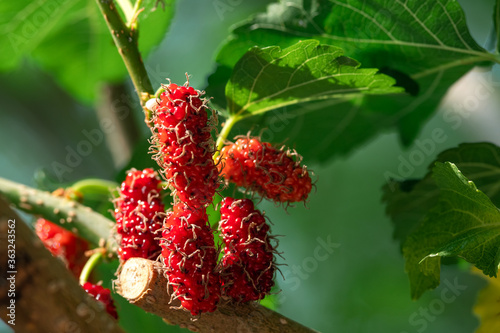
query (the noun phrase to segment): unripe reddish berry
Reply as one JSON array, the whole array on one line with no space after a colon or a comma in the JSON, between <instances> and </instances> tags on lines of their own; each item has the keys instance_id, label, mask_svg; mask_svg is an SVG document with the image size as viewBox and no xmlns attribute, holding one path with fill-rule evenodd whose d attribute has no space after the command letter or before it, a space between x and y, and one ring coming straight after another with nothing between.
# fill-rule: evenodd
<instances>
[{"instance_id":1,"label":"unripe reddish berry","mask_svg":"<svg viewBox=\"0 0 500 333\"><path fill-rule=\"evenodd\" d=\"M116 221L116 230L120 238L119 245L118 254L121 260L125 261L132 257L138 257L150 259L155 259L160 254L161 249L157 240L160 236L159 228L161 230L165 213L165 209L160 192L160 180L156 172L152 169L141 170L133 169L129 171L124 182L121 185L119 192L119 197L114 200L115 208L114 213Z\"/></svg>"},{"instance_id":2,"label":"unripe reddish berry","mask_svg":"<svg viewBox=\"0 0 500 333\"><path fill-rule=\"evenodd\" d=\"M104 305L106 310L110 315L116 319L118 319L118 315L112 297L111 299L111 294L110 290L99 285L93 284L89 282L85 282L82 287L85 291L91 296Z\"/></svg>"},{"instance_id":3,"label":"unripe reddish berry","mask_svg":"<svg viewBox=\"0 0 500 333\"><path fill-rule=\"evenodd\" d=\"M153 141L157 149L156 159L161 168L166 180L170 185L173 194L177 196L179 201L194 207L204 206L210 204L218 186L218 171L213 160L214 144L211 135L212 127L209 123L205 101L200 98L201 93L192 87L170 84L163 87L165 91L161 94L154 109Z\"/></svg>"},{"instance_id":4,"label":"unripe reddish berry","mask_svg":"<svg viewBox=\"0 0 500 333\"><path fill-rule=\"evenodd\" d=\"M234 143L223 147L220 154L218 166L222 177L228 182L232 182L239 186L244 187L251 191L255 191L264 197L279 202L292 202L305 201L312 188L312 182L306 167L300 165L301 157L294 152L282 149L277 149L267 142L262 142L257 138L240 138Z\"/></svg>"},{"instance_id":5,"label":"unripe reddish berry","mask_svg":"<svg viewBox=\"0 0 500 333\"><path fill-rule=\"evenodd\" d=\"M224 198L221 205L221 216L220 229L225 245L221 268L221 278L223 282L223 293L238 302L245 302L262 299L269 293L274 284L274 274L275 270L274 259L274 249L269 240L269 226L266 222L264 217L254 206L253 202L248 199L242 199Z\"/></svg>"},{"instance_id":6,"label":"unripe reddish berry","mask_svg":"<svg viewBox=\"0 0 500 333\"><path fill-rule=\"evenodd\" d=\"M217 251L214 244L214 236L212 230L208 224L208 217L204 207L194 208L188 206L183 203L178 203L168 215L163 233L162 246L162 254L169 282L173 286L174 297L180 300L182 307L190 311L193 316L198 315L204 312L211 312L215 310L220 297L220 283L219 276L216 271L217 259Z\"/></svg>"},{"instance_id":7,"label":"unripe reddish berry","mask_svg":"<svg viewBox=\"0 0 500 333\"><path fill-rule=\"evenodd\" d=\"M85 257L84 253L89 249L88 242L85 240L80 238L71 232L47 220L41 218L36 221L35 229L36 233L43 243L46 248L50 251L52 255L60 258L75 277L79 277L87 258Z\"/></svg>"}]
</instances>

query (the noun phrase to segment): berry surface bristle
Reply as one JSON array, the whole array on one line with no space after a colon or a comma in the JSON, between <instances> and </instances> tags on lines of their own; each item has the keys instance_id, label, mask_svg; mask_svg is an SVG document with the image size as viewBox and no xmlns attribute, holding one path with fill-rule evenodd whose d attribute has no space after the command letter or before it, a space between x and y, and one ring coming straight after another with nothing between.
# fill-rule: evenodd
<instances>
[{"instance_id":1,"label":"berry surface bristle","mask_svg":"<svg viewBox=\"0 0 500 333\"><path fill-rule=\"evenodd\" d=\"M253 202L249 199L236 199L225 197L222 202L220 211L221 219L219 226L225 246L221 266L221 277L223 284L223 293L237 302L246 302L263 299L269 293L274 284L274 274L275 270L274 259L274 247L270 244L269 233L270 228L261 212L255 209Z\"/></svg>"},{"instance_id":2,"label":"berry surface bristle","mask_svg":"<svg viewBox=\"0 0 500 333\"><path fill-rule=\"evenodd\" d=\"M191 312L193 316L206 312L211 312L215 310L220 297L220 280L216 269L218 253L215 247L213 232L209 225L205 207L193 208L183 203L179 203L174 206L173 212L169 212L162 235L162 254L169 282L174 291L172 298L180 301L183 308Z\"/></svg>"},{"instance_id":3,"label":"berry surface bristle","mask_svg":"<svg viewBox=\"0 0 500 333\"><path fill-rule=\"evenodd\" d=\"M211 203L218 186L218 171L213 161L214 145L211 133L213 127L210 123L207 113L208 109L205 105L205 100L200 98L202 93L189 86L179 86L173 83L164 86L165 91L159 96L153 119L154 125L152 129L153 136L151 141L155 144L156 153L155 158L162 169L162 173L172 190L172 194L180 201L194 207L205 206Z\"/></svg>"},{"instance_id":4,"label":"berry surface bristle","mask_svg":"<svg viewBox=\"0 0 500 333\"><path fill-rule=\"evenodd\" d=\"M149 259L155 259L161 253L161 248L156 238L160 237L160 230L163 225L163 220L165 217L165 208L161 198L160 187L160 180L156 172L152 169L148 168L143 170L137 170L133 169L128 172L125 180L121 185L119 192L119 197L114 200L115 207L114 214L117 223L116 230L119 236L119 244L118 255L123 262L132 257L139 257Z\"/></svg>"},{"instance_id":5,"label":"berry surface bristle","mask_svg":"<svg viewBox=\"0 0 500 333\"><path fill-rule=\"evenodd\" d=\"M235 143L224 146L218 158L218 166L221 176L225 179L227 183L231 182L246 189L257 193L266 198L277 202L290 203L294 202L305 201L312 188L312 182L306 167L300 165L301 157L296 153L289 150L275 148L270 144L266 142L262 142L257 138L239 138Z\"/></svg>"}]
</instances>

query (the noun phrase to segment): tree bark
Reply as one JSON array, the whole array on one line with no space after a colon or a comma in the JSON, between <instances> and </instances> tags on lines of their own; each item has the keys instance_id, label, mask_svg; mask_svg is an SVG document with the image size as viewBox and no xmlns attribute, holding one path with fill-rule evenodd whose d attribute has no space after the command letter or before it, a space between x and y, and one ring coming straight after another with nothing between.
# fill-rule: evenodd
<instances>
[{"instance_id":1,"label":"tree bark","mask_svg":"<svg viewBox=\"0 0 500 333\"><path fill-rule=\"evenodd\" d=\"M123 333L114 319L108 315L103 306L87 294L59 259L52 256L36 235L18 215L12 210L4 199L0 196L0 277L0 318L18 332L34 333L59 332L65 333L90 332L102 332ZM13 245L15 246L15 262L8 260L8 254L12 254ZM10 305L14 303L14 309L7 309ZM15 239L7 235L15 235Z\"/></svg>"},{"instance_id":2,"label":"tree bark","mask_svg":"<svg viewBox=\"0 0 500 333\"><path fill-rule=\"evenodd\" d=\"M188 311L175 308L181 306L178 300L170 301L171 290L168 284L168 279L164 276L162 263L140 258L131 258L122 267L115 285L117 292L131 302L145 310L161 317L170 324L186 328L194 332L253 332L264 333L277 332L306 333L317 332L304 326L256 303L236 304L228 302L221 302L215 312L203 314L197 318L193 318Z\"/></svg>"}]
</instances>

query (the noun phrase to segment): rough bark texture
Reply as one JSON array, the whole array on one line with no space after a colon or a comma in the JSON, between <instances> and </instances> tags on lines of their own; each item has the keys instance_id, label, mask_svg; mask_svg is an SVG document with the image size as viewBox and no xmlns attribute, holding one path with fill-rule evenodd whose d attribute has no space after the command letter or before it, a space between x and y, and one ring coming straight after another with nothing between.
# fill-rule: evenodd
<instances>
[{"instance_id":1,"label":"rough bark texture","mask_svg":"<svg viewBox=\"0 0 500 333\"><path fill-rule=\"evenodd\" d=\"M260 333L283 332L309 333L315 331L255 303L244 304L222 303L215 312L202 314L199 318L193 318L189 312L175 308L181 304L175 300L170 303L171 288L169 291L168 280L164 275L161 263L140 258L131 258L123 266L116 282L116 291L131 302L148 312L158 315L170 324L187 328L194 332L256 332Z\"/></svg>"},{"instance_id":2,"label":"rough bark texture","mask_svg":"<svg viewBox=\"0 0 500 333\"><path fill-rule=\"evenodd\" d=\"M60 260L52 256L35 234L9 206L4 199L0 197L0 302L0 318L6 322L11 320L7 307L11 303L11 299L15 299L15 326L9 325L17 332L38 332L42 333L51 332L111 332L115 333L123 332L112 317L107 314L102 305L86 294L75 279ZM12 221L15 221L15 267L7 266L8 251L10 243L7 238L9 227L13 225ZM12 277L15 277L15 298L9 297L9 293Z\"/></svg>"}]
</instances>

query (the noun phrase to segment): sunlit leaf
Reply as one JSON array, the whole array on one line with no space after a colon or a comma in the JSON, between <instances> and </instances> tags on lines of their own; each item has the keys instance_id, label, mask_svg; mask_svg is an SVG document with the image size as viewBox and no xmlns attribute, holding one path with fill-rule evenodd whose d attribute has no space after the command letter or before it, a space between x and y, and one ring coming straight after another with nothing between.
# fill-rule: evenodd
<instances>
[{"instance_id":1,"label":"sunlit leaf","mask_svg":"<svg viewBox=\"0 0 500 333\"><path fill-rule=\"evenodd\" d=\"M226 96L228 100L228 109L230 113L242 116L262 113L275 109L295 104L332 98L340 98L364 93L373 94L386 94L402 92L401 88L393 87L395 80L383 74L377 74L377 69L360 68L360 64L356 61L343 55L342 49L328 45L321 45L317 40L309 40L299 42L285 49L277 47L255 48L246 53L236 65L230 80L226 87Z\"/></svg>"},{"instance_id":2,"label":"sunlit leaf","mask_svg":"<svg viewBox=\"0 0 500 333\"><path fill-rule=\"evenodd\" d=\"M312 111L305 105L307 116L301 119L290 119L288 125L293 132L290 136L288 131L273 131L273 138L278 142L287 139L291 143L306 147L314 146L314 142L304 135L313 132L322 140L322 149L316 152L304 151L305 157L326 160L336 155L348 153L381 131L392 128L398 128L402 142L406 145L410 145L425 122L433 112L450 86L475 65L494 60L494 55L488 53L475 42L468 31L463 11L456 0L416 0L404 1L364 0L339 0L321 1L283 0L269 6L267 12L259 14L236 27L217 55L218 69L210 78L207 91L217 104L223 104L224 87L236 63L252 46L262 47L276 45L285 48L305 39L316 39L322 43L342 48L347 56L354 58L367 68L377 68L397 79L397 84L405 88L409 93L396 96L367 96L334 106L338 114L332 120L331 105L327 104ZM260 128L270 128L274 120L267 115L261 119ZM319 119L323 119L322 128L316 128Z\"/></svg>"}]
</instances>

